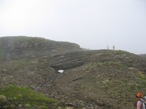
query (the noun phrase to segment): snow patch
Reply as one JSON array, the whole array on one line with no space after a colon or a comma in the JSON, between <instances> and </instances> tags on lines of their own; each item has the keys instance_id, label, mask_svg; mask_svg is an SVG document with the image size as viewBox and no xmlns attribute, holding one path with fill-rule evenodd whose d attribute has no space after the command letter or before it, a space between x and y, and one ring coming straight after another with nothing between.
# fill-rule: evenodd
<instances>
[{"instance_id":1,"label":"snow patch","mask_svg":"<svg viewBox=\"0 0 146 109\"><path fill-rule=\"evenodd\" d=\"M61 74L65 71L61 69L57 71L59 72L57 73L61 73Z\"/></svg>"}]
</instances>

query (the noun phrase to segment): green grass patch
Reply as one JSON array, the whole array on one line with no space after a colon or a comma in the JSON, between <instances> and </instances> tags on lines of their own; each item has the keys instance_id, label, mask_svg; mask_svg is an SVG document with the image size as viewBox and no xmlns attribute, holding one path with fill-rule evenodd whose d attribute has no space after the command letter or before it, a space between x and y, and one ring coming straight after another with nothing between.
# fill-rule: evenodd
<instances>
[{"instance_id":1,"label":"green grass patch","mask_svg":"<svg viewBox=\"0 0 146 109\"><path fill-rule=\"evenodd\" d=\"M44 94L40 93L37 92L29 88L16 86L15 85L11 85L4 88L1 88L0 90L0 94L2 99L0 99L0 105L4 107L11 108L8 106L19 107L24 107L30 109L28 108L40 107L40 109L45 109L46 107L46 109L51 107L52 109L56 107L56 106L60 104L59 103L58 101L51 98L46 97ZM3 101L5 102L2 102ZM44 108L41 108L42 107Z\"/></svg>"}]
</instances>

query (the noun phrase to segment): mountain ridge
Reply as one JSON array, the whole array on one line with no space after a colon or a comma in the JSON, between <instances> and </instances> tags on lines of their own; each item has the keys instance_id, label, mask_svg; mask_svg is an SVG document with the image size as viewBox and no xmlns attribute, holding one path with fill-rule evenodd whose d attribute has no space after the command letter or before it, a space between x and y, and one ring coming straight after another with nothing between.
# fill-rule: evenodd
<instances>
[{"instance_id":1,"label":"mountain ridge","mask_svg":"<svg viewBox=\"0 0 146 109\"><path fill-rule=\"evenodd\" d=\"M13 37L1 37L0 40L0 48L1 46L0 52L0 56L1 54L4 58L5 59L16 59L24 57L32 58L39 57L47 55L53 55L60 54L65 52L76 51L82 50L78 44L66 42L56 41L46 39L37 37L18 36L17 36Z\"/></svg>"}]
</instances>

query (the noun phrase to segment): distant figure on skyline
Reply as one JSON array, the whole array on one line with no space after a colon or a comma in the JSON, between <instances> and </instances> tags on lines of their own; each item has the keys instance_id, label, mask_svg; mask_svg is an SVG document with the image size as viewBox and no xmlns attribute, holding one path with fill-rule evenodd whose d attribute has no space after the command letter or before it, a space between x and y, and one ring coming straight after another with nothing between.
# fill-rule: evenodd
<instances>
[{"instance_id":1,"label":"distant figure on skyline","mask_svg":"<svg viewBox=\"0 0 146 109\"><path fill-rule=\"evenodd\" d=\"M107 50L109 50L109 46L107 46Z\"/></svg>"},{"instance_id":2,"label":"distant figure on skyline","mask_svg":"<svg viewBox=\"0 0 146 109\"><path fill-rule=\"evenodd\" d=\"M115 50L115 46L113 44L113 50Z\"/></svg>"}]
</instances>

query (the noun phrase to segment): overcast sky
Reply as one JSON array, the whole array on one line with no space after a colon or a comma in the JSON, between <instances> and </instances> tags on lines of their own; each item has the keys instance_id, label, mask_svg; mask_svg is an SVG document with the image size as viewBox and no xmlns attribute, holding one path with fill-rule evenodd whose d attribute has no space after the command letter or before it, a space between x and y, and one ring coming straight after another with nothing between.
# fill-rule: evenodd
<instances>
[{"instance_id":1,"label":"overcast sky","mask_svg":"<svg viewBox=\"0 0 146 109\"><path fill-rule=\"evenodd\" d=\"M43 37L49 39L57 41L64 41L73 42L79 44L82 48L95 49L106 49L108 45L111 50L114 44L116 50L125 50L133 53L140 54L146 54L146 0L0 0L0 36L19 36L17 35Z\"/></svg>"}]
</instances>

